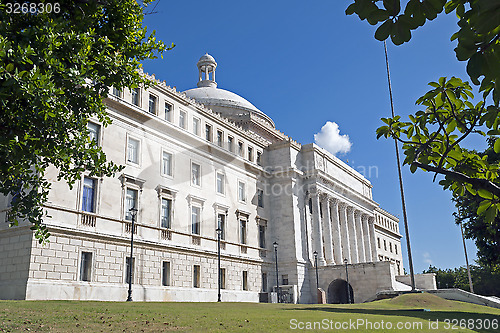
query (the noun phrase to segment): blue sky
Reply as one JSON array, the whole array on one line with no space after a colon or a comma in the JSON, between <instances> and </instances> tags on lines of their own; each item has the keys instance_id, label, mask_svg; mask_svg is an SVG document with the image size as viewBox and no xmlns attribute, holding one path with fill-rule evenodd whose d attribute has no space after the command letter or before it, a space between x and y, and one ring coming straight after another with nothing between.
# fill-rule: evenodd
<instances>
[{"instance_id":1,"label":"blue sky","mask_svg":"<svg viewBox=\"0 0 500 333\"><path fill-rule=\"evenodd\" d=\"M154 14L145 16L145 25L167 44L174 42L177 47L165 54L163 58L144 62L144 70L182 91L196 87L198 74L195 62L206 52L214 56L218 63L216 79L220 88L232 91L246 98L275 121L277 128L301 143L314 142L314 136L328 120L337 123L341 134L347 134L352 144L350 152L337 156L359 170L375 166L378 170L366 175L373 184L373 198L386 210L401 218L400 229L404 233L393 140L376 139L375 129L381 125L380 118L391 116L384 57L383 44L373 38L374 27L354 16L346 16L344 12L349 1L203 1L159 1ZM388 43L392 83L396 114L407 115L419 110L414 101L428 90L427 82L437 81L440 76L459 76L466 80L465 63L456 61L450 37L457 28L454 15L443 15L413 33L410 44L397 47ZM415 271L420 272L431 264L441 268L452 268L465 264L459 228L454 223L451 195L431 180L433 175L419 171L412 175L405 165L404 178L410 234ZM470 258L474 259L476 250L472 241L467 241ZM403 264L408 267L406 250ZM470 141L478 148L479 142Z\"/></svg>"}]
</instances>

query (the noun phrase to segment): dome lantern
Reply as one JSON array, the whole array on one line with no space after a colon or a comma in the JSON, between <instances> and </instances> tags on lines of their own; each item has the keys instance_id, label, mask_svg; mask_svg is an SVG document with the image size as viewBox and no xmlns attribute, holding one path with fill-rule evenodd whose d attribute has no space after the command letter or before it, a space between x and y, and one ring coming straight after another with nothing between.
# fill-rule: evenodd
<instances>
[{"instance_id":1,"label":"dome lantern","mask_svg":"<svg viewBox=\"0 0 500 333\"><path fill-rule=\"evenodd\" d=\"M217 87L217 84L215 80L215 71L217 64L214 58L207 53L202 56L199 60L197 64L199 71L199 80L197 84L198 87Z\"/></svg>"}]
</instances>

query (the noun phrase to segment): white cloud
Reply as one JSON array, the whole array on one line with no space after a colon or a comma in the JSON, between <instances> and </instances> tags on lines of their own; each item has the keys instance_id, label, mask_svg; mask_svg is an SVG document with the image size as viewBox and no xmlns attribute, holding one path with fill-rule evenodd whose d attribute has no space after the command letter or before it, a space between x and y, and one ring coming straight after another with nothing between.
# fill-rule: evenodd
<instances>
[{"instance_id":1,"label":"white cloud","mask_svg":"<svg viewBox=\"0 0 500 333\"><path fill-rule=\"evenodd\" d=\"M423 260L424 263L426 263L430 265L434 264L433 263L432 258L431 260L429 252L424 252L423 255L424 259Z\"/></svg>"},{"instance_id":2,"label":"white cloud","mask_svg":"<svg viewBox=\"0 0 500 333\"><path fill-rule=\"evenodd\" d=\"M349 136L345 134L340 136L340 130L338 124L334 122L327 121L325 125L322 127L320 132L314 135L314 139L316 144L327 150L334 155L338 153L345 153L349 152L352 145L349 139Z\"/></svg>"}]
</instances>

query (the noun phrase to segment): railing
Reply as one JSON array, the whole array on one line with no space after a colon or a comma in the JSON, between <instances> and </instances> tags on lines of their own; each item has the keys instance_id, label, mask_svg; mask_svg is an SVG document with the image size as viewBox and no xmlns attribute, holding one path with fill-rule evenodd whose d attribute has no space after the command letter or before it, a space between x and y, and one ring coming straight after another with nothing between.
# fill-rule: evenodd
<instances>
[{"instance_id":1,"label":"railing","mask_svg":"<svg viewBox=\"0 0 500 333\"><path fill-rule=\"evenodd\" d=\"M226 243L223 241L220 242L220 247L222 250L226 250Z\"/></svg>"},{"instance_id":2,"label":"railing","mask_svg":"<svg viewBox=\"0 0 500 333\"><path fill-rule=\"evenodd\" d=\"M247 252L247 246L241 245L240 248L240 253L246 254Z\"/></svg>"},{"instance_id":3,"label":"railing","mask_svg":"<svg viewBox=\"0 0 500 333\"><path fill-rule=\"evenodd\" d=\"M125 225L125 233L131 233L132 227L132 223L130 223L126 222ZM137 225L134 225L134 234L137 234Z\"/></svg>"},{"instance_id":4,"label":"railing","mask_svg":"<svg viewBox=\"0 0 500 333\"><path fill-rule=\"evenodd\" d=\"M260 257L266 257L267 255L267 251L263 249L262 249L260 250L259 251Z\"/></svg>"},{"instance_id":5,"label":"railing","mask_svg":"<svg viewBox=\"0 0 500 333\"><path fill-rule=\"evenodd\" d=\"M170 230L161 230L161 232L160 236L162 240L171 240L172 238L172 231Z\"/></svg>"},{"instance_id":6,"label":"railing","mask_svg":"<svg viewBox=\"0 0 500 333\"><path fill-rule=\"evenodd\" d=\"M91 227L95 227L96 225L96 216L94 215L83 213L81 215L81 225Z\"/></svg>"},{"instance_id":7,"label":"railing","mask_svg":"<svg viewBox=\"0 0 500 333\"><path fill-rule=\"evenodd\" d=\"M201 237L197 236L192 236L192 244L195 245L201 245Z\"/></svg>"}]
</instances>

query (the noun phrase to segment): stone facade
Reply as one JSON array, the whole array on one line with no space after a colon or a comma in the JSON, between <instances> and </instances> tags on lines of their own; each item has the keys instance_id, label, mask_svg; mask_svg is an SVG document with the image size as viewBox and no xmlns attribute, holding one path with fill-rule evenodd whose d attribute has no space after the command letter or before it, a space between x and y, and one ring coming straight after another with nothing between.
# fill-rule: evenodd
<instances>
[{"instance_id":1,"label":"stone facade","mask_svg":"<svg viewBox=\"0 0 500 333\"><path fill-rule=\"evenodd\" d=\"M147 89L120 91L112 89L106 101L113 124L105 128L94 118L89 125L90 133L111 160L126 167L116 178L83 177L73 189L56 179L58 170L50 168L45 176L53 183L46 209L51 218L45 220L51 234L50 243L43 246L36 241L25 223L10 229L5 222L0 228L0 298L25 299L126 300L131 237L134 233L133 288L134 300L155 301L216 301L218 285L217 228L221 229L222 300L258 302L260 292L271 292L276 284L274 242L277 246L280 287L294 292L288 299L303 303L316 302L315 263L317 259L321 287L328 291L329 302L338 300L343 291L335 281L344 281L346 262L351 275L350 284L356 302L367 301L383 290L396 290L402 286L394 278L403 272L398 219L380 208L372 198L370 182L342 161L314 144L302 145L275 129L273 120L240 96L218 88L215 82L215 60L206 54L199 62L200 75L199 88L180 93L161 82ZM0 211L0 221L6 218L10 198L4 198ZM131 208L137 208L133 229Z\"/></svg>"}]
</instances>

